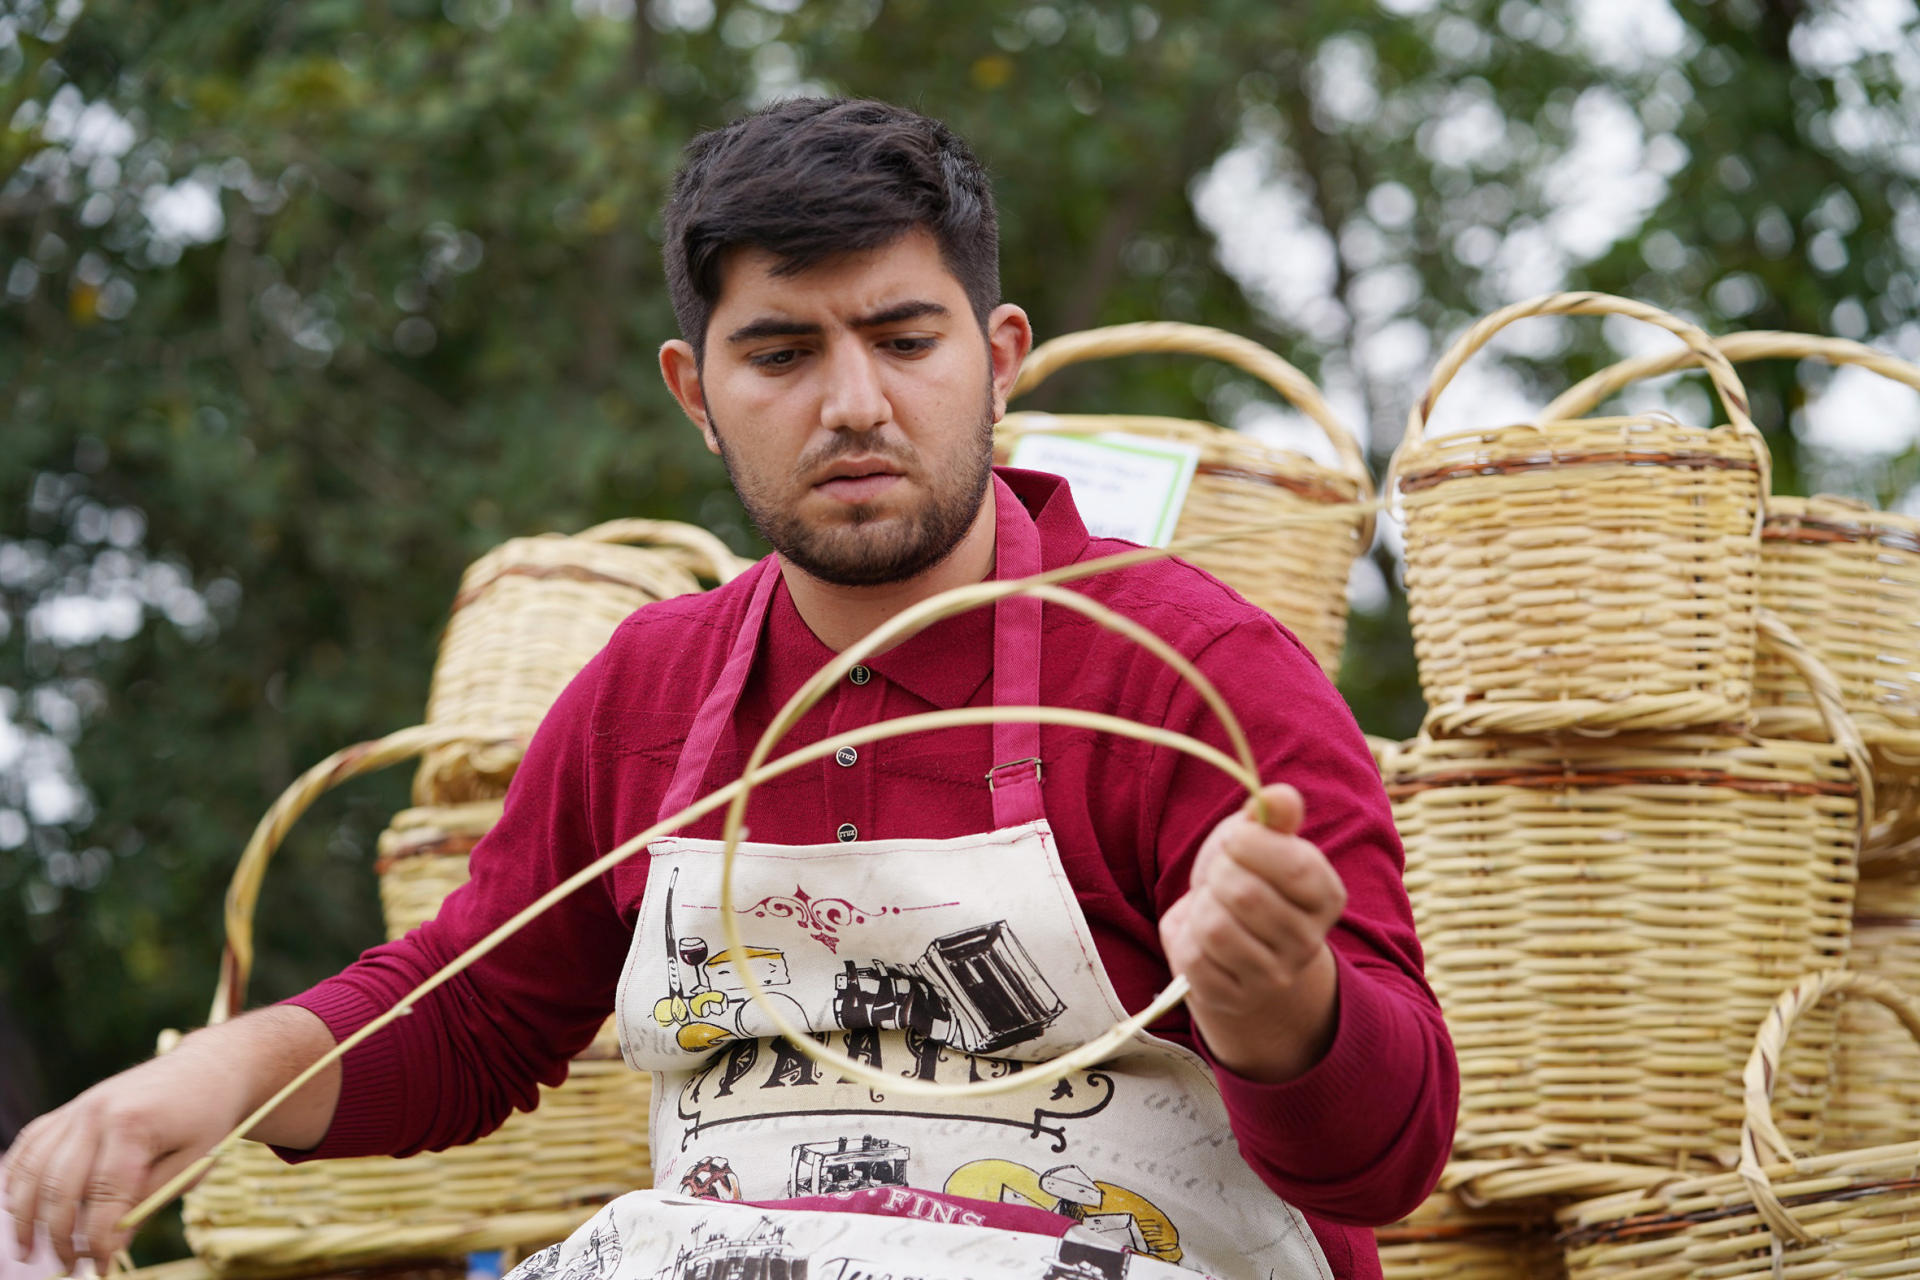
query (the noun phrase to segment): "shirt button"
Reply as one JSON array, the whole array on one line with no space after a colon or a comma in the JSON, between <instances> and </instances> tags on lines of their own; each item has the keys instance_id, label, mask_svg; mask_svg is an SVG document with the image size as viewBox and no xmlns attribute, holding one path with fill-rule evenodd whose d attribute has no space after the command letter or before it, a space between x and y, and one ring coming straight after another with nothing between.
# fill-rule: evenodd
<instances>
[{"instance_id":1,"label":"shirt button","mask_svg":"<svg viewBox=\"0 0 1920 1280\"><path fill-rule=\"evenodd\" d=\"M837 830L837 836L840 842L851 842L855 840L858 834L857 829L852 823L843 823Z\"/></svg>"},{"instance_id":2,"label":"shirt button","mask_svg":"<svg viewBox=\"0 0 1920 1280\"><path fill-rule=\"evenodd\" d=\"M864 665L855 665L848 673L848 677L855 686L864 686L872 679L872 671Z\"/></svg>"},{"instance_id":3,"label":"shirt button","mask_svg":"<svg viewBox=\"0 0 1920 1280\"><path fill-rule=\"evenodd\" d=\"M858 756L856 749L850 746L842 746L835 754L835 762L843 767L850 767L856 763Z\"/></svg>"}]
</instances>

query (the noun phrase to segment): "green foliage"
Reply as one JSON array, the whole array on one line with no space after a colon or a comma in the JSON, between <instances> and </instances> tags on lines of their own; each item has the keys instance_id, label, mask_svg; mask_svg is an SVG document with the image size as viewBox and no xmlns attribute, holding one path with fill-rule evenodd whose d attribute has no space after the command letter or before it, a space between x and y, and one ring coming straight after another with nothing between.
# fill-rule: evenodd
<instances>
[{"instance_id":1,"label":"green foliage","mask_svg":"<svg viewBox=\"0 0 1920 1280\"><path fill-rule=\"evenodd\" d=\"M1765 326L1912 337L1916 203L1910 159L1885 122L1911 121L1915 88L1895 49L1814 56L1839 3L1676 4L1678 44L1653 59L1595 55L1575 0L1366 3L845 0L658 0L623 18L618 5L497 0L232 0L177 6L94 0L70 21L24 0L0 10L0 335L0 705L40 758L0 757L0 990L28 1026L55 1101L149 1052L157 1029L198 1023L215 980L222 885L256 816L300 769L338 747L418 720L438 630L462 566L503 537L635 514L695 520L753 548L719 470L658 386L653 350L674 330L657 265L658 209L685 139L772 95L820 89L903 101L948 119L994 170L1003 206L1005 294L1029 307L1041 337L1104 323L1173 317L1250 333L1346 390L1382 459L1432 354L1474 315L1565 283L1639 295L1723 328ZM300 824L268 881L256 999L297 991L377 937L370 847L406 789L398 776L351 785ZM1229 274L1194 193L1231 148L1257 156L1270 183L1299 195L1284 262L1326 256L1322 306L1296 307ZM1048 383L1031 407L1118 408L1227 419L1253 392L1236 374L1163 358L1080 367ZM1587 122L1611 109L1639 132L1651 197L1610 243L1566 248L1566 213L1600 197L1563 169ZM1421 715L1402 600L1392 588L1384 607L1357 615L1342 686L1368 730L1404 736ZM1512 366L1541 393L1612 358L1597 322L1573 322ZM1799 483L1787 419L1806 391L1785 367L1756 378L1784 485ZM86 789L77 811L26 795L27 777L67 767ZM1396 324L1426 336L1412 363L1376 354ZM75 596L112 602L87 625L59 612ZM1543 260L1503 252L1530 237L1561 248ZM199 199L201 220L160 227Z\"/></svg>"}]
</instances>

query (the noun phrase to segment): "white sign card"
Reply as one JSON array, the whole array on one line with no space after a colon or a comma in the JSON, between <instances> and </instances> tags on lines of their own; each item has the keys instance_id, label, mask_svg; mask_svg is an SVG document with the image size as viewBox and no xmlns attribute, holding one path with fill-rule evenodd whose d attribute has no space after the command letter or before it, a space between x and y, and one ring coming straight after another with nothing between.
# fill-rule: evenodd
<instances>
[{"instance_id":1,"label":"white sign card","mask_svg":"<svg viewBox=\"0 0 1920 1280\"><path fill-rule=\"evenodd\" d=\"M1151 546L1164 546L1172 539L1197 462L1199 449L1192 444L1113 433L1078 435L1035 432L1020 436L1011 453L1011 466L1060 474L1068 481L1075 503L1090 532L1097 537L1117 538Z\"/></svg>"}]
</instances>

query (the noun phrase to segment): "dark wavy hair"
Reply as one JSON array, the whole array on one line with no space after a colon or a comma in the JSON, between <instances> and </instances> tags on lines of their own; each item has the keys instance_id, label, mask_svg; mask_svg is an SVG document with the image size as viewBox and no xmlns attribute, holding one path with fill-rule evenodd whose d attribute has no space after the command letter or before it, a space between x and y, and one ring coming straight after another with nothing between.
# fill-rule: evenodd
<instances>
[{"instance_id":1,"label":"dark wavy hair","mask_svg":"<svg viewBox=\"0 0 1920 1280\"><path fill-rule=\"evenodd\" d=\"M929 229L982 326L1000 300L998 226L989 178L964 142L941 123L903 108L869 100L810 98L780 102L694 138L686 147L665 213L664 269L681 334L701 359L726 253L739 246L760 248L780 258L780 274L798 273L836 254L882 247L918 226Z\"/></svg>"}]
</instances>

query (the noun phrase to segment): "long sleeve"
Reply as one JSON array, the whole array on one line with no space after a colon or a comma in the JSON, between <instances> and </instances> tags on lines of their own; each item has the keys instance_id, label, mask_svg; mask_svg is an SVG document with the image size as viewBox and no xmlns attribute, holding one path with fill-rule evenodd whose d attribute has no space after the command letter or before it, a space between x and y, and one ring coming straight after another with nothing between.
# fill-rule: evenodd
<instances>
[{"instance_id":1,"label":"long sleeve","mask_svg":"<svg viewBox=\"0 0 1920 1280\"><path fill-rule=\"evenodd\" d=\"M1379 777L1350 711L1308 654L1279 628L1262 619L1239 624L1207 647L1198 664L1221 688L1245 727L1264 780L1291 782L1304 798L1303 836L1324 852L1347 886L1348 908L1328 939L1339 969L1338 1025L1328 1054L1303 1076L1279 1085L1251 1082L1215 1065L1216 1073L1243 1156L1270 1188L1310 1214L1348 1225L1378 1225L1403 1216L1432 1190L1450 1149L1458 1101L1458 1067L1437 1002L1427 984L1402 877L1402 853ZM1186 891L1191 868L1205 835L1246 799L1239 786L1211 766L1167 750L1144 781L1148 796L1158 795L1156 904L1163 913ZM1212 712L1184 685L1173 695L1165 724L1223 747L1227 740Z\"/></svg>"},{"instance_id":2,"label":"long sleeve","mask_svg":"<svg viewBox=\"0 0 1920 1280\"><path fill-rule=\"evenodd\" d=\"M400 1155L466 1143L496 1128L514 1108L533 1108L539 1083L554 1085L565 1079L570 1058L586 1045L609 1014L629 935L615 908L607 876L584 886L344 1058L341 1099L323 1145L308 1153L283 1152L290 1160L380 1153ZM605 659L595 659L567 688L542 724L508 792L503 817L470 854L470 881L448 897L436 918L391 943L369 949L350 967L289 1001L321 1016L338 1041L367 1023L546 890L603 852L594 830L589 764L592 715Z\"/></svg>"}]
</instances>

